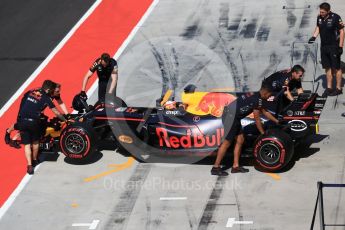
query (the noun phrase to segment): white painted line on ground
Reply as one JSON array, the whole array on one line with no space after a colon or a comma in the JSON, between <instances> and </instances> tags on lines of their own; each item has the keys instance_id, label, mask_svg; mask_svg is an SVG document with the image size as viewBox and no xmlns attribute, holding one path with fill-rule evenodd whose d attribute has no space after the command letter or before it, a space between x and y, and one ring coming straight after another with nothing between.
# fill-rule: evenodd
<instances>
[{"instance_id":1,"label":"white painted line on ground","mask_svg":"<svg viewBox=\"0 0 345 230\"><path fill-rule=\"evenodd\" d=\"M2 217L13 203L16 198L19 194L24 188L27 183L28 183L32 176L33 175L26 174L20 183L14 191L13 191L11 195L4 204L1 208L0 211L0 221ZM34 172L35 172L39 169L40 165L38 165L34 168Z\"/></svg>"},{"instance_id":2,"label":"white painted line on ground","mask_svg":"<svg viewBox=\"0 0 345 230\"><path fill-rule=\"evenodd\" d=\"M91 223L76 223L72 224L72 227L90 227L87 229L96 229L100 221L101 220L93 220L93 222Z\"/></svg>"},{"instance_id":3,"label":"white painted line on ground","mask_svg":"<svg viewBox=\"0 0 345 230\"><path fill-rule=\"evenodd\" d=\"M235 221L235 218L228 218L228 220L226 226L228 228L232 228L235 224L242 225L246 225L253 224L253 221Z\"/></svg>"},{"instance_id":4,"label":"white painted line on ground","mask_svg":"<svg viewBox=\"0 0 345 230\"><path fill-rule=\"evenodd\" d=\"M65 44L72 36L75 32L80 26L91 14L97 7L102 1L103 0L97 0L81 18L69 32L54 49L47 57L39 66L22 85L0 110L0 117L3 115L14 102L23 92L27 86L31 84L31 83L46 66L56 54Z\"/></svg>"},{"instance_id":5,"label":"white painted line on ground","mask_svg":"<svg viewBox=\"0 0 345 230\"><path fill-rule=\"evenodd\" d=\"M187 197L160 197L160 199L161 201L166 200L187 200Z\"/></svg>"},{"instance_id":6,"label":"white painted line on ground","mask_svg":"<svg viewBox=\"0 0 345 230\"><path fill-rule=\"evenodd\" d=\"M39 66L16 92L7 102L0 110L0 118L23 92L27 86L31 84L31 83L46 66L56 54L72 36L75 32L80 26L91 14L103 0L97 0L81 18L63 39ZM21 181L17 187L6 201L0 208L0 220L4 215L9 208L28 182L30 181L31 175L26 174ZM35 171L39 168L36 167Z\"/></svg>"},{"instance_id":7,"label":"white painted line on ground","mask_svg":"<svg viewBox=\"0 0 345 230\"><path fill-rule=\"evenodd\" d=\"M117 60L126 48L130 42L131 42L138 31L158 4L160 0L154 0L143 16L138 23L133 29L129 35L117 51L114 56L115 57L113 58ZM87 93L88 97L90 97L96 90L98 86L98 79L97 79L90 88ZM120 80L120 75L119 78Z\"/></svg>"}]
</instances>

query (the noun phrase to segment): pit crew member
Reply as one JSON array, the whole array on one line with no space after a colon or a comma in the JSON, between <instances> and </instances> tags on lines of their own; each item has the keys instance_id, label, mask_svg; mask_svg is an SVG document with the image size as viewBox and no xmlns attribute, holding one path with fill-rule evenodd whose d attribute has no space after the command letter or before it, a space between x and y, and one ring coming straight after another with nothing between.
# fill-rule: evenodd
<instances>
[{"instance_id":1,"label":"pit crew member","mask_svg":"<svg viewBox=\"0 0 345 230\"><path fill-rule=\"evenodd\" d=\"M325 70L327 79L327 87L322 96L334 96L342 94L342 71L340 66L341 60L341 56L343 52L344 38L344 24L341 18L338 14L331 12L331 7L329 3L325 2L319 5L320 10L317 18L316 27L313 36L309 39L309 43L315 42L316 38L320 33L321 45L321 62L322 66ZM336 77L336 87L337 88L333 89L332 85L333 73Z\"/></svg>"},{"instance_id":2,"label":"pit crew member","mask_svg":"<svg viewBox=\"0 0 345 230\"><path fill-rule=\"evenodd\" d=\"M275 117L262 107L262 100L267 100L272 94L272 87L269 85L263 84L259 92L243 94L243 95L239 97L233 102L224 108L222 119L226 136L225 139L220 146L218 150L216 159L212 169L211 170L211 175L225 176L229 175L220 166L222 160L225 154L233 141L235 141L234 156L233 165L230 173L245 173L249 171L249 170L239 165L239 160L242 147L244 140L244 136L242 131L241 120L253 112L257 128L262 135L265 132L260 118L260 113L264 114L267 118L278 124L278 121Z\"/></svg>"},{"instance_id":3,"label":"pit crew member","mask_svg":"<svg viewBox=\"0 0 345 230\"><path fill-rule=\"evenodd\" d=\"M67 118L68 112L67 108L66 106L62 100L61 97L61 84L55 83L49 80L45 80L48 82L49 81L50 83L48 84L55 84L55 88L50 96L51 96L52 100L55 100L58 104L63 114L65 114ZM10 135L10 134L14 129L15 131L16 124L13 124L11 127L6 130L5 135L5 143L10 145L12 147L19 149L20 147L18 140L20 136L20 133L17 133L11 140ZM41 116L42 119L43 115L43 113Z\"/></svg>"},{"instance_id":4,"label":"pit crew member","mask_svg":"<svg viewBox=\"0 0 345 230\"><path fill-rule=\"evenodd\" d=\"M86 74L83 81L81 95L85 97L86 97L86 93L85 92L88 81L95 71L97 71L97 75L99 80L98 83L98 101L100 101L104 102L107 93L111 95L116 96L116 88L118 77L118 68L116 60L110 57L111 56L107 53L103 53L100 58L97 58ZM108 86L109 80L111 84L110 84L109 88Z\"/></svg>"},{"instance_id":5,"label":"pit crew member","mask_svg":"<svg viewBox=\"0 0 345 230\"><path fill-rule=\"evenodd\" d=\"M56 85L53 82L45 80L41 88L31 90L26 93L25 94L20 105L18 117L17 126L21 133L22 142L24 145L24 149L27 162L27 174L34 174L34 166L37 164L39 143L38 142L40 138L40 129L39 122L40 116L43 110L48 106L59 119L63 121L67 121L64 117L55 107L50 96Z\"/></svg>"},{"instance_id":6,"label":"pit crew member","mask_svg":"<svg viewBox=\"0 0 345 230\"><path fill-rule=\"evenodd\" d=\"M272 88L274 93L280 92L283 88L287 89L284 92L286 98L293 102L294 98L291 93L292 91L296 90L298 95L299 94L303 93L302 83L301 82L303 75L305 71L303 67L299 65L294 65L291 69L287 70L277 71L279 72L274 73L265 79L263 80L263 84L266 84L271 86Z\"/></svg>"}]
</instances>

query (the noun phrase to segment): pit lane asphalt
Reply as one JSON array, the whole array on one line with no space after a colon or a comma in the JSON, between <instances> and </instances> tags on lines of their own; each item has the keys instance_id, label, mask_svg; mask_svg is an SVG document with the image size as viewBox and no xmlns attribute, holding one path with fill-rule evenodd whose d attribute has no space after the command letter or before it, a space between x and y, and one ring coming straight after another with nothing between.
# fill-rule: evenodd
<instances>
[{"instance_id":1,"label":"pit lane asphalt","mask_svg":"<svg viewBox=\"0 0 345 230\"><path fill-rule=\"evenodd\" d=\"M47 0L31 0L18 2L18 1L4 0L0 2L0 63L0 83L1 89L0 106L1 108L57 45L95 1L93 0L63 0L59 1ZM61 73L56 74L62 74L67 69L61 69Z\"/></svg>"},{"instance_id":2,"label":"pit lane asphalt","mask_svg":"<svg viewBox=\"0 0 345 230\"><path fill-rule=\"evenodd\" d=\"M145 164L136 162L129 167L87 183L84 179L109 170L109 164L128 164L128 157L113 151L103 151L92 165L74 165L66 163L62 154L57 160L43 162L32 179L0 222L0 229L87 229L87 227L71 227L76 223L89 223L99 219L98 229L225 229L229 217L244 221L253 221L253 224L235 225L231 229L309 229L317 192L316 185L317 181L332 183L344 183L345 160L344 153L345 146L343 134L345 119L339 116L344 110L345 95L335 98L329 98L320 120L320 135L307 141L312 143L310 148L298 148L297 152L301 155L290 168L278 174L270 175L257 171L251 166L249 174L231 175L225 179L209 175L210 165ZM290 1L277 3L270 1L178 1L162 0L140 30L119 60L120 76L118 95L131 105L152 105L159 94L163 79L179 76L177 80L180 89L187 83L195 81L202 87L219 87L217 80L231 76L233 80L227 87L257 89L259 81L268 73L290 66L291 43L299 38L306 38L313 32L319 1ZM338 224L345 223L345 210L344 191L337 189L326 189L324 197L327 223ZM208 58L196 51L187 55L182 52L184 47L190 51L203 49L209 47L205 52L214 52L225 63L226 69L222 64L209 62ZM344 12L345 6L340 0L331 2L335 12ZM318 64L316 76L322 78L323 72ZM146 90L137 94L139 87ZM294 9L282 9L283 5L287 6ZM192 74L202 76L193 79ZM137 59L137 52L143 57ZM174 56L173 46L178 55ZM176 197L176 200L163 199ZM186 48L184 42L191 46ZM177 76L176 69L181 70ZM169 74L161 77L164 72ZM162 72L162 67L168 71Z\"/></svg>"}]
</instances>

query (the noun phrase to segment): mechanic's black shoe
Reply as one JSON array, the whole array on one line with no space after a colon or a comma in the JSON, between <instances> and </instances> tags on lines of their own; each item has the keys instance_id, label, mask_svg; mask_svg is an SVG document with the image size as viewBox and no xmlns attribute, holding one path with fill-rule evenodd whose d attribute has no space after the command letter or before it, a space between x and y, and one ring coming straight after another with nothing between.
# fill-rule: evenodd
<instances>
[{"instance_id":1,"label":"mechanic's black shoe","mask_svg":"<svg viewBox=\"0 0 345 230\"><path fill-rule=\"evenodd\" d=\"M231 172L232 173L245 173L249 172L249 170L241 166L237 167L232 167Z\"/></svg>"},{"instance_id":2,"label":"mechanic's black shoe","mask_svg":"<svg viewBox=\"0 0 345 230\"><path fill-rule=\"evenodd\" d=\"M37 158L37 160L32 160L32 167L35 167L40 164L40 162Z\"/></svg>"},{"instance_id":3,"label":"mechanic's black shoe","mask_svg":"<svg viewBox=\"0 0 345 230\"><path fill-rule=\"evenodd\" d=\"M34 173L34 169L32 165L28 165L27 168L27 172L29 175L33 175Z\"/></svg>"},{"instance_id":4,"label":"mechanic's black shoe","mask_svg":"<svg viewBox=\"0 0 345 230\"><path fill-rule=\"evenodd\" d=\"M340 115L344 117L345 117L345 112Z\"/></svg>"},{"instance_id":5,"label":"mechanic's black shoe","mask_svg":"<svg viewBox=\"0 0 345 230\"><path fill-rule=\"evenodd\" d=\"M342 94L343 94L342 89L340 89L336 88L329 96L336 96Z\"/></svg>"},{"instance_id":6,"label":"mechanic's black shoe","mask_svg":"<svg viewBox=\"0 0 345 230\"><path fill-rule=\"evenodd\" d=\"M9 145L14 148L19 149L21 148L20 143L19 145L18 141L16 141L10 140Z\"/></svg>"},{"instance_id":7,"label":"mechanic's black shoe","mask_svg":"<svg viewBox=\"0 0 345 230\"><path fill-rule=\"evenodd\" d=\"M10 132L9 134L6 128L5 135L5 143L8 144L9 144L11 139L10 138Z\"/></svg>"},{"instance_id":8,"label":"mechanic's black shoe","mask_svg":"<svg viewBox=\"0 0 345 230\"><path fill-rule=\"evenodd\" d=\"M221 169L220 167L212 167L211 171L211 175L224 176L228 176L229 174Z\"/></svg>"},{"instance_id":9,"label":"mechanic's black shoe","mask_svg":"<svg viewBox=\"0 0 345 230\"><path fill-rule=\"evenodd\" d=\"M332 94L334 90L330 88L326 88L323 94L322 93L322 97L326 97L331 95Z\"/></svg>"}]
</instances>

